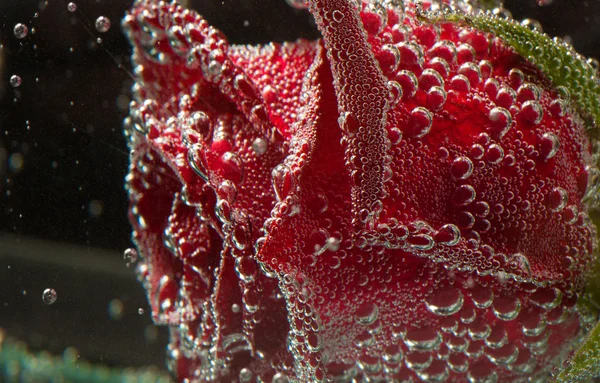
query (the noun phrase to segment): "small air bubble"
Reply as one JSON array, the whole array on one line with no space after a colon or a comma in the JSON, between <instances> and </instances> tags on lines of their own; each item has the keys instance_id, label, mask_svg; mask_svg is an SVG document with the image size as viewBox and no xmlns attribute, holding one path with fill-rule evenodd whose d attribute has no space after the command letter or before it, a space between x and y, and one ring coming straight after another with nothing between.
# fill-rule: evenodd
<instances>
[{"instance_id":1,"label":"small air bubble","mask_svg":"<svg viewBox=\"0 0 600 383\"><path fill-rule=\"evenodd\" d=\"M98 31L102 33L106 32L110 29L111 25L110 19L104 16L101 16L96 19L95 26Z\"/></svg>"},{"instance_id":2,"label":"small air bubble","mask_svg":"<svg viewBox=\"0 0 600 383\"><path fill-rule=\"evenodd\" d=\"M77 5L75 3L71 2L70 2L67 7L68 11L71 12L75 12L77 9Z\"/></svg>"},{"instance_id":3,"label":"small air bubble","mask_svg":"<svg viewBox=\"0 0 600 383\"><path fill-rule=\"evenodd\" d=\"M48 305L52 305L57 299L57 294L55 290L51 288L48 288L44 290L42 297L43 302Z\"/></svg>"},{"instance_id":4,"label":"small air bubble","mask_svg":"<svg viewBox=\"0 0 600 383\"><path fill-rule=\"evenodd\" d=\"M16 88L20 86L22 82L22 80L20 76L16 75L12 75L10 79L10 85L14 88Z\"/></svg>"},{"instance_id":5,"label":"small air bubble","mask_svg":"<svg viewBox=\"0 0 600 383\"><path fill-rule=\"evenodd\" d=\"M21 39L25 38L28 34L29 30L27 26L25 24L20 23L16 24L13 31L16 38Z\"/></svg>"},{"instance_id":6,"label":"small air bubble","mask_svg":"<svg viewBox=\"0 0 600 383\"><path fill-rule=\"evenodd\" d=\"M124 261L125 259L126 265L128 267L137 261L138 257L138 255L137 251L133 248L129 248L124 251L123 256Z\"/></svg>"}]
</instances>

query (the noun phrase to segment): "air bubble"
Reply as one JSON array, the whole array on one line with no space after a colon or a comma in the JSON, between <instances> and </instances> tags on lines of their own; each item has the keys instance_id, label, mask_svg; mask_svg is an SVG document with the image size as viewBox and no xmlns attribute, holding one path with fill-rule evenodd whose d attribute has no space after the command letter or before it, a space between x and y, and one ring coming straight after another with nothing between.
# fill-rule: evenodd
<instances>
[{"instance_id":1,"label":"air bubble","mask_svg":"<svg viewBox=\"0 0 600 383\"><path fill-rule=\"evenodd\" d=\"M543 28L540 22L536 20L528 18L525 18L521 23L521 25L533 31L540 32L538 33L543 33Z\"/></svg>"},{"instance_id":2,"label":"air bubble","mask_svg":"<svg viewBox=\"0 0 600 383\"><path fill-rule=\"evenodd\" d=\"M21 39L25 38L28 34L29 30L27 26L25 24L19 23L14 26L13 32L16 38Z\"/></svg>"},{"instance_id":3,"label":"air bubble","mask_svg":"<svg viewBox=\"0 0 600 383\"><path fill-rule=\"evenodd\" d=\"M251 381L253 377L253 374L251 370L245 367L241 369L239 373L239 381L243 383L247 383Z\"/></svg>"},{"instance_id":4,"label":"air bubble","mask_svg":"<svg viewBox=\"0 0 600 383\"><path fill-rule=\"evenodd\" d=\"M42 298L43 302L47 305L51 305L56 302L57 298L57 294L55 290L51 288L48 288L43 291Z\"/></svg>"},{"instance_id":5,"label":"air bubble","mask_svg":"<svg viewBox=\"0 0 600 383\"><path fill-rule=\"evenodd\" d=\"M406 334L403 339L405 344L410 350L415 351L427 351L435 349L441 344L442 338L440 334L432 328L420 328L407 330Z\"/></svg>"},{"instance_id":6,"label":"air bubble","mask_svg":"<svg viewBox=\"0 0 600 383\"><path fill-rule=\"evenodd\" d=\"M96 30L102 33L103 33L107 32L110 28L111 26L111 22L109 18L105 16L101 16L96 19L95 24Z\"/></svg>"},{"instance_id":7,"label":"air bubble","mask_svg":"<svg viewBox=\"0 0 600 383\"><path fill-rule=\"evenodd\" d=\"M360 324L365 326L373 324L377 320L379 311L378 306L373 303L368 303L368 302L360 305L355 312L354 318L356 322Z\"/></svg>"},{"instance_id":8,"label":"air bubble","mask_svg":"<svg viewBox=\"0 0 600 383\"><path fill-rule=\"evenodd\" d=\"M271 383L289 383L289 379L285 374L281 373L276 373L273 377Z\"/></svg>"},{"instance_id":9,"label":"air bubble","mask_svg":"<svg viewBox=\"0 0 600 383\"><path fill-rule=\"evenodd\" d=\"M466 157L462 156L455 159L452 164L451 168L451 172L454 177L460 179L465 179L471 176L473 169L473 164L471 160Z\"/></svg>"},{"instance_id":10,"label":"air bubble","mask_svg":"<svg viewBox=\"0 0 600 383\"><path fill-rule=\"evenodd\" d=\"M20 76L16 75L12 75L10 79L10 85L14 88L16 88L20 86L22 82L22 80Z\"/></svg>"},{"instance_id":11,"label":"air bubble","mask_svg":"<svg viewBox=\"0 0 600 383\"><path fill-rule=\"evenodd\" d=\"M499 163L504 157L504 152L503 148L499 145L495 144L493 144L489 146L489 147L486 154L486 158L488 162L495 164Z\"/></svg>"},{"instance_id":12,"label":"air bubble","mask_svg":"<svg viewBox=\"0 0 600 383\"><path fill-rule=\"evenodd\" d=\"M512 118L510 112L504 108L500 107L496 107L489 111L489 118L492 123L492 132L500 138L502 138L509 130L512 123Z\"/></svg>"},{"instance_id":13,"label":"air bubble","mask_svg":"<svg viewBox=\"0 0 600 383\"><path fill-rule=\"evenodd\" d=\"M452 202L457 205L462 206L467 205L474 201L476 197L475 189L471 185L465 184L466 185L461 185L455 189L455 191L452 197Z\"/></svg>"},{"instance_id":14,"label":"air bubble","mask_svg":"<svg viewBox=\"0 0 600 383\"><path fill-rule=\"evenodd\" d=\"M136 262L138 258L138 254L136 250L133 248L129 248L124 251L123 255L123 259L124 259L126 263L126 267L130 267L132 264Z\"/></svg>"},{"instance_id":15,"label":"air bubble","mask_svg":"<svg viewBox=\"0 0 600 383\"><path fill-rule=\"evenodd\" d=\"M77 10L77 6L76 3L70 2L69 4L68 2L67 8L69 12L75 12Z\"/></svg>"},{"instance_id":16,"label":"air bubble","mask_svg":"<svg viewBox=\"0 0 600 383\"><path fill-rule=\"evenodd\" d=\"M238 193L237 188L234 183L229 180L225 180L219 184L217 193L219 197L225 200L230 204L233 204L235 201Z\"/></svg>"},{"instance_id":17,"label":"air bubble","mask_svg":"<svg viewBox=\"0 0 600 383\"><path fill-rule=\"evenodd\" d=\"M235 259L235 271L239 279L244 282L247 283L254 281L258 273L258 267L255 260L249 257L242 256L244 257L239 257Z\"/></svg>"},{"instance_id":18,"label":"air bubble","mask_svg":"<svg viewBox=\"0 0 600 383\"><path fill-rule=\"evenodd\" d=\"M436 315L443 316L449 316L457 313L462 308L464 301L462 293L455 288L449 287L437 291L424 301L425 302L427 309Z\"/></svg>"},{"instance_id":19,"label":"air bubble","mask_svg":"<svg viewBox=\"0 0 600 383\"><path fill-rule=\"evenodd\" d=\"M334 10L332 14L332 17L334 21L338 23L342 22L344 18L344 14L340 11L338 10Z\"/></svg>"},{"instance_id":20,"label":"air bubble","mask_svg":"<svg viewBox=\"0 0 600 383\"><path fill-rule=\"evenodd\" d=\"M526 101L521 107L519 115L522 118L526 121L533 124L538 124L542 121L543 115L543 110L540 104L534 101Z\"/></svg>"},{"instance_id":21,"label":"air bubble","mask_svg":"<svg viewBox=\"0 0 600 383\"><path fill-rule=\"evenodd\" d=\"M309 254L312 254L317 256L320 255L327 250L327 246L329 237L329 233L323 228L319 228L314 230L309 237L307 241L308 250Z\"/></svg>"},{"instance_id":22,"label":"air bubble","mask_svg":"<svg viewBox=\"0 0 600 383\"><path fill-rule=\"evenodd\" d=\"M458 244L461 237L459 228L455 225L451 224L446 224L439 229L435 235L435 241L440 244L450 246L454 246Z\"/></svg>"},{"instance_id":23,"label":"air bubble","mask_svg":"<svg viewBox=\"0 0 600 383\"><path fill-rule=\"evenodd\" d=\"M509 261L509 265L513 268L517 269L526 274L529 275L531 274L531 267L528 258L524 255L520 253L516 253L511 256L511 257Z\"/></svg>"},{"instance_id":24,"label":"air bubble","mask_svg":"<svg viewBox=\"0 0 600 383\"><path fill-rule=\"evenodd\" d=\"M427 106L431 109L437 111L441 109L444 105L447 99L447 93L442 87L438 86L434 86L428 91L427 96Z\"/></svg>"},{"instance_id":25,"label":"air bubble","mask_svg":"<svg viewBox=\"0 0 600 383\"><path fill-rule=\"evenodd\" d=\"M557 212L563 210L567 206L568 202L568 195L564 188L556 187L552 189L549 195L549 206L552 211Z\"/></svg>"},{"instance_id":26,"label":"air bubble","mask_svg":"<svg viewBox=\"0 0 600 383\"><path fill-rule=\"evenodd\" d=\"M496 298L493 303L493 312L496 317L501 320L506 321L511 321L515 319L518 315L521 308L521 304L519 299L515 297L505 296Z\"/></svg>"},{"instance_id":27,"label":"air bubble","mask_svg":"<svg viewBox=\"0 0 600 383\"><path fill-rule=\"evenodd\" d=\"M390 81L388 82L389 94L389 103L390 107L392 107L396 105L402 97L403 92L402 88L398 82L396 81Z\"/></svg>"},{"instance_id":28,"label":"air bubble","mask_svg":"<svg viewBox=\"0 0 600 383\"><path fill-rule=\"evenodd\" d=\"M382 357L385 362L390 363L397 363L401 361L403 356L402 350L399 346L394 344L394 345L387 346Z\"/></svg>"},{"instance_id":29,"label":"air bubble","mask_svg":"<svg viewBox=\"0 0 600 383\"><path fill-rule=\"evenodd\" d=\"M225 177L238 185L243 179L244 171L244 167L243 162L239 156L239 155L233 152L225 152L221 158L223 167L222 168Z\"/></svg>"},{"instance_id":30,"label":"air bubble","mask_svg":"<svg viewBox=\"0 0 600 383\"><path fill-rule=\"evenodd\" d=\"M544 133L542 137L540 147L541 145L540 152L541 156L546 160L548 160L554 157L558 151L560 147L560 142L558 137L553 133Z\"/></svg>"},{"instance_id":31,"label":"air bubble","mask_svg":"<svg viewBox=\"0 0 600 383\"><path fill-rule=\"evenodd\" d=\"M425 108L421 107L417 107L412 110L411 114L408 128L413 135L418 138L423 136L427 134L430 130L432 125L433 118L431 112Z\"/></svg>"}]
</instances>

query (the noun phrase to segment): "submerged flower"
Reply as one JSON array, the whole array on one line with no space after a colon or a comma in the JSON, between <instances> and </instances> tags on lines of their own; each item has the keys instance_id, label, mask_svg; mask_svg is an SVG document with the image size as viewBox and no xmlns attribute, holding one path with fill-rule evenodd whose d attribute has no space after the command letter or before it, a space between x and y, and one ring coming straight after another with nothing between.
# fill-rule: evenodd
<instances>
[{"instance_id":1,"label":"submerged flower","mask_svg":"<svg viewBox=\"0 0 600 383\"><path fill-rule=\"evenodd\" d=\"M139 0L124 21L134 48L137 82L126 129L131 151L131 169L127 179L135 241L143 260L138 272L147 290L155 322L170 325L169 367L179 381L216 382L412 381L483 382L545 381L552 368L561 363L596 319L596 314L576 305L597 252L596 229L587 214L597 203L600 174L586 129L594 123L597 102L585 95L599 91L596 73L573 52L561 46L570 62L543 54L525 58L496 30L513 22L480 14L474 2L459 2L453 7L432 2L391 1L312 0L308 2L323 39L254 47L229 45L225 37L197 14L174 3ZM558 61L556 74L543 70L550 60ZM508 34L527 48L527 41L509 30Z\"/></svg>"}]
</instances>

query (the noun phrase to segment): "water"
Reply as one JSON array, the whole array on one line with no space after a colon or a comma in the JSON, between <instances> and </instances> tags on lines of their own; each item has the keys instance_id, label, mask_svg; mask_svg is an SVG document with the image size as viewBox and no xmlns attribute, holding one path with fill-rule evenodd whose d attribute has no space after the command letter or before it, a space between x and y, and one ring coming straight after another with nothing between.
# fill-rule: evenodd
<instances>
[{"instance_id":1,"label":"water","mask_svg":"<svg viewBox=\"0 0 600 383\"><path fill-rule=\"evenodd\" d=\"M193 113L188 117L190 133L185 148L199 149L195 140L208 134L221 138L212 142L220 157L207 160L201 150L190 152L195 166L190 176L207 179L211 171L221 176L213 197L220 200L215 223L222 230L221 234L201 228L194 238L211 238L214 247L218 236L231 234L231 272L242 288L225 292L214 316L233 324L223 352L242 362L251 354L261 368L270 363L270 339L287 339L287 332L260 316L267 306L278 308L273 317L287 321L286 311L294 314L289 344L295 358L286 359L267 381L288 382L294 368L321 380L323 359L334 358L343 366L338 375L392 376L403 369L422 381L435 381L459 374L474 379L503 378L489 366L510 365L525 372L532 368L532 356L546 353L548 328L565 322L561 304L567 299L542 286L528 286L538 304L533 308L510 296L486 295L494 284L511 291L538 272L536 260L520 252L505 253L486 248L494 217L515 216L515 231L524 231L536 190L530 191L531 199L490 205L480 198L488 192L475 187L482 163L491 168L520 161L517 149L498 141L511 135L512 104L521 101L523 117L532 125L544 121L534 87L497 88L498 107L487 116L494 124L488 135L469 143L469 150L457 156L451 143L434 152L446 161L458 186L446 192L455 207L465 210L453 223L404 220L377 225L378 215L390 213L369 201L384 194L375 187L363 202L364 221L335 221L351 208L339 204L343 191L325 184L306 191L297 164L289 161L264 173L282 218L299 219L308 211L316 217L327 217L321 225L302 230L300 245L274 250L293 265L299 253L306 253L306 276L297 275L283 262L277 279L263 277L265 264L258 265L250 256L262 226L254 221L258 215L269 214L272 205L257 204L243 214L235 206L265 199L259 192L248 197L243 185L256 177L254 167L246 160L284 162L272 135L247 133L248 151L240 153L226 145L232 136L227 119L205 128ZM128 113L134 76L139 76L142 69L131 67L129 46L118 23L131 2L58 2L0 5L5 21L2 31L2 145L0 149L3 211L0 263L2 281L0 327L36 350L46 349L57 356L70 346L85 360L115 366L155 366L165 371L166 330L151 323L151 317L173 326L186 350L201 355L211 341L200 338L191 320L178 323L174 312L192 315L194 299L203 299L200 286L209 286L218 264L218 252L200 261L208 245L174 229L158 232L158 244L166 243L164 257L195 260L185 265L185 284L198 286L198 291L181 289L162 282L149 303L144 290L134 277L152 275L143 260L147 253L133 249L127 219L127 195L123 187L129 161L127 142L122 133L122 121ZM260 43L318 36L301 1L274 0L227 4L199 2L193 5L235 43ZM424 148L416 143L436 132L433 114L448 105L450 89L460 93L479 81L492 92L498 84L483 82L487 65L464 65L450 78L443 77L444 63L437 59L429 72L416 76L409 70L389 85L393 106L421 92L416 84L428 84L423 106L410 105L407 129L389 132L390 146L417 153ZM595 3L549 2L506 4L516 19L528 18L527 26L539 29L535 19L552 35L565 36L585 55L598 55L600 10ZM574 226L586 220L563 184L548 188L549 210ZM423 49L415 44L387 47L390 71L411 60L416 64L425 61ZM159 169L150 157L140 171L148 187L177 185L169 168ZM552 131L540 132L540 147L535 149L549 162L567 148L564 138ZM199 228L196 206L207 203L189 190L181 189L177 209ZM506 336L505 321L529 338L525 351L516 354ZM350 249L350 236L340 228L356 224L374 230L361 238L362 250ZM462 286L473 288L474 281L462 275L474 263L490 284L465 295ZM140 203L139 228L156 225L144 209L162 210L161 202ZM234 365L236 380L253 381L262 371L255 366ZM419 254L418 260L406 258L398 272L388 256L408 249ZM437 327L407 313L419 304L440 323ZM452 272L428 260L447 262L464 245L465 259L452 260ZM248 96L258 91L238 76L233 87ZM399 297L396 309L385 305L373 291ZM383 30L385 14L375 5L373 30ZM577 260L580 247L573 245L563 250L566 259ZM401 159L414 169L429 158L416 156ZM398 291L389 290L400 274L411 282ZM286 221L278 217L264 224L271 234ZM265 87L261 97L276 101L279 89ZM335 334L336 319L352 329L348 334ZM471 50L458 47L457 59L469 61ZM583 185L592 201L598 186L593 182ZM416 281L424 287L405 296L409 284ZM421 192L426 196L441 187L433 182ZM151 134L151 122L144 115L138 121ZM345 278L343 290L330 288L337 278ZM264 111L252 108L254 121L264 118ZM396 198L407 190L392 187L389 191ZM331 150L342 158L333 146L315 148L321 153ZM336 23L343 23L347 15L331 14ZM322 284L310 285L311 278L323 275ZM445 57L451 47L440 47L438 57ZM269 334L265 339L247 339L252 334ZM353 355L355 344L369 352ZM361 136L358 126L344 130ZM417 329L401 328L413 320ZM396 182L399 177L390 170L389 179ZM302 362L298 356L319 355ZM337 355L331 339L343 350ZM345 318L344 305L353 308ZM435 272L448 276L436 281ZM516 82L524 74L511 73ZM172 356L181 351L177 348L167 352ZM345 121L355 118L351 109ZM326 308L328 301L341 302ZM323 169L336 164L324 162ZM188 162L185 154L177 161Z\"/></svg>"}]
</instances>

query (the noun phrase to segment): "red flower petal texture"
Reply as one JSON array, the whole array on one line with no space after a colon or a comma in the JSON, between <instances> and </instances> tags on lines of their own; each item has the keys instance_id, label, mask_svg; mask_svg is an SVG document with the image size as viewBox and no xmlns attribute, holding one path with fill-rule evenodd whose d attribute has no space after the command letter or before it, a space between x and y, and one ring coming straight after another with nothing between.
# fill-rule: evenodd
<instances>
[{"instance_id":1,"label":"red flower petal texture","mask_svg":"<svg viewBox=\"0 0 600 383\"><path fill-rule=\"evenodd\" d=\"M597 250L596 229L587 215L600 181L583 120L540 71L496 36L456 23L427 24L419 19L415 5L407 1L405 9L391 1L354 3L347 0L312 0L308 2L323 39L254 47L229 45L225 37L197 14L174 3L138 0L124 22L134 48L137 82L126 129L131 151L131 168L127 180L135 242L144 260L137 270L148 292L154 321L171 326L170 369L179 382L257 382L374 381L397 382L544 382L552 368L563 361L597 317L575 306Z\"/></svg>"}]
</instances>

